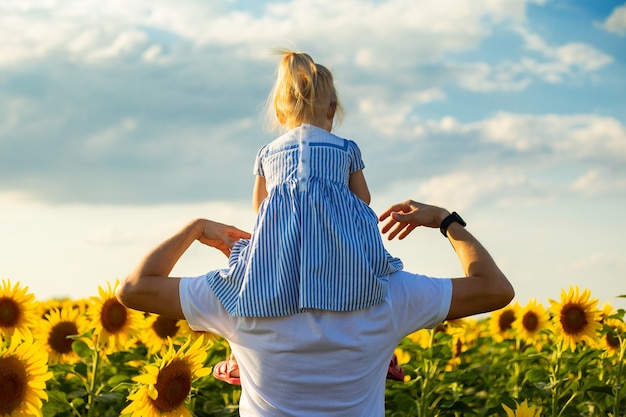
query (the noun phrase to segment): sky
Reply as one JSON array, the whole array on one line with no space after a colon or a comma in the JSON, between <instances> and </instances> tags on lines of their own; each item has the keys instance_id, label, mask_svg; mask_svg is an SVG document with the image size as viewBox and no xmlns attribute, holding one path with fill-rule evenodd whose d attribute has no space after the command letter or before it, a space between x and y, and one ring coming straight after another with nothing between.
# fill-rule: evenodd
<instances>
[{"instance_id":1,"label":"sky","mask_svg":"<svg viewBox=\"0 0 626 417\"><path fill-rule=\"evenodd\" d=\"M95 297L99 288L126 276L149 250L193 218L204 217L250 230L255 220L251 204L254 158L259 148L277 135L267 129L265 105L279 59L272 51L283 47L305 52L332 70L346 116L333 132L360 144L372 198L371 206L378 214L394 203L410 199L458 211L512 282L520 305L534 298L546 306L572 286L590 290L593 298L626 309L626 263L624 239L626 199L626 11L625 1L551 0L373 0L179 1L0 0L0 278L28 287L37 299ZM406 270L436 277L462 277L461 267L449 244L436 229L419 229L403 241L386 242L388 251L404 260ZM195 243L172 273L177 276L195 276L226 265L227 259L219 252Z\"/></svg>"}]
</instances>

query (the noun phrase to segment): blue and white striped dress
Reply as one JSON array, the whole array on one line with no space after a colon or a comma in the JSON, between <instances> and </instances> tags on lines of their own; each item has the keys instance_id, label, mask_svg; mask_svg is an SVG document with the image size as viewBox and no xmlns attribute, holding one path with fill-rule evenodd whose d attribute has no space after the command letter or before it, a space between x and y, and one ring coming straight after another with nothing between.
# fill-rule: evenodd
<instances>
[{"instance_id":1,"label":"blue and white striped dress","mask_svg":"<svg viewBox=\"0 0 626 417\"><path fill-rule=\"evenodd\" d=\"M386 293L388 275L403 268L402 262L388 253L383 245L376 215L371 208L350 191L348 184L350 174L364 168L359 147L352 141L343 139L315 126L305 124L286 133L260 150L255 161L255 174L265 177L268 197L261 203L251 239L236 242L229 260L229 268L210 272L207 278L216 295L230 314L236 316L262 317L291 315L310 309L345 311L362 309L382 302Z\"/></svg>"}]
</instances>

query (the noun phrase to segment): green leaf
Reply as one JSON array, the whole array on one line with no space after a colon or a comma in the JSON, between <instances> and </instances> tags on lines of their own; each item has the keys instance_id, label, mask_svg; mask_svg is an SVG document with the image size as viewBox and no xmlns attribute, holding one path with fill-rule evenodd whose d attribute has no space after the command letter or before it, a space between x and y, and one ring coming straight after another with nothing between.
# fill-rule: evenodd
<instances>
[{"instance_id":1,"label":"green leaf","mask_svg":"<svg viewBox=\"0 0 626 417\"><path fill-rule=\"evenodd\" d=\"M77 353L79 357L84 358L88 357L92 355L92 351L88 345L84 342L80 340L74 340L76 341L72 342L72 347L73 351Z\"/></svg>"},{"instance_id":2,"label":"green leaf","mask_svg":"<svg viewBox=\"0 0 626 417\"><path fill-rule=\"evenodd\" d=\"M106 393L95 396L95 399L100 402L105 403L113 403L125 397L123 396L118 393L110 392L111 393Z\"/></svg>"},{"instance_id":3,"label":"green leaf","mask_svg":"<svg viewBox=\"0 0 626 417\"><path fill-rule=\"evenodd\" d=\"M526 379L532 384L538 383L541 382L545 382L548 378L548 372L546 369L542 368L533 368L526 372Z\"/></svg>"},{"instance_id":4,"label":"green leaf","mask_svg":"<svg viewBox=\"0 0 626 417\"><path fill-rule=\"evenodd\" d=\"M77 397L72 400L71 403L74 408L78 408L83 405L85 404L85 400L81 397Z\"/></svg>"},{"instance_id":5,"label":"green leaf","mask_svg":"<svg viewBox=\"0 0 626 417\"><path fill-rule=\"evenodd\" d=\"M75 367L74 368L75 372L84 377L87 377L88 369L87 365L84 363L77 363Z\"/></svg>"},{"instance_id":6,"label":"green leaf","mask_svg":"<svg viewBox=\"0 0 626 417\"><path fill-rule=\"evenodd\" d=\"M607 385L596 385L594 386L587 387L586 386L585 391L597 392L606 394L614 397L614 393L612 387Z\"/></svg>"},{"instance_id":7,"label":"green leaf","mask_svg":"<svg viewBox=\"0 0 626 417\"><path fill-rule=\"evenodd\" d=\"M130 381L131 377L126 374L117 374L107 380L107 385L114 387L121 383L125 382Z\"/></svg>"},{"instance_id":8,"label":"green leaf","mask_svg":"<svg viewBox=\"0 0 626 417\"><path fill-rule=\"evenodd\" d=\"M464 413L463 415L473 414L477 414L476 413L472 407L470 407L465 403L461 401L455 401L454 403L448 406L442 406L441 408L446 410L457 411L463 411Z\"/></svg>"}]
</instances>

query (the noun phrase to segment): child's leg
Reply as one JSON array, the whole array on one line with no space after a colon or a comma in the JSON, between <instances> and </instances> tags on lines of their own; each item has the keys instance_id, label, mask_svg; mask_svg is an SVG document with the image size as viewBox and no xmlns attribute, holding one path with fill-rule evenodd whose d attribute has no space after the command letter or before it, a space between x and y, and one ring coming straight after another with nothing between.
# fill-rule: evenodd
<instances>
[{"instance_id":1,"label":"child's leg","mask_svg":"<svg viewBox=\"0 0 626 417\"><path fill-rule=\"evenodd\" d=\"M215 378L226 382L235 385L240 385L240 373L238 365L235 357L231 354L226 361L222 361L215 365L213 370L213 374Z\"/></svg>"},{"instance_id":2,"label":"child's leg","mask_svg":"<svg viewBox=\"0 0 626 417\"><path fill-rule=\"evenodd\" d=\"M396 355L394 354L391 359L389 366L387 375L387 379L399 381L404 381L405 374L404 370L398 363Z\"/></svg>"}]
</instances>

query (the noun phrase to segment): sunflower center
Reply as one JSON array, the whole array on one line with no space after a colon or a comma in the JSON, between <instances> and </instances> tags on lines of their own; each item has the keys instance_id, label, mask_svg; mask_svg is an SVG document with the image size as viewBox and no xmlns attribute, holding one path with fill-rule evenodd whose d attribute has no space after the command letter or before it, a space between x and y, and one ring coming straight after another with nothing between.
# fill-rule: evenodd
<instances>
[{"instance_id":1,"label":"sunflower center","mask_svg":"<svg viewBox=\"0 0 626 417\"><path fill-rule=\"evenodd\" d=\"M515 320L515 314L513 310L507 310L500 315L498 323L499 327L502 332L506 331L512 328L512 324Z\"/></svg>"},{"instance_id":2,"label":"sunflower center","mask_svg":"<svg viewBox=\"0 0 626 417\"><path fill-rule=\"evenodd\" d=\"M102 326L107 332L115 334L123 328L127 320L127 311L125 306L124 306L115 299L111 298L104 303L102 308L101 317Z\"/></svg>"},{"instance_id":3,"label":"sunflower center","mask_svg":"<svg viewBox=\"0 0 626 417\"><path fill-rule=\"evenodd\" d=\"M19 305L11 298L2 298L0 301L0 327L15 327L18 322L20 318L21 312Z\"/></svg>"},{"instance_id":4,"label":"sunflower center","mask_svg":"<svg viewBox=\"0 0 626 417\"><path fill-rule=\"evenodd\" d=\"M174 337L179 329L177 324L178 320L165 317L159 315L152 325L152 327L155 333L162 339L167 339L167 337Z\"/></svg>"},{"instance_id":5,"label":"sunflower center","mask_svg":"<svg viewBox=\"0 0 626 417\"><path fill-rule=\"evenodd\" d=\"M618 349L620 346L620 342L619 338L617 334L618 329L614 328L611 329L613 330L607 333L605 338L607 345L614 349Z\"/></svg>"},{"instance_id":6,"label":"sunflower center","mask_svg":"<svg viewBox=\"0 0 626 417\"><path fill-rule=\"evenodd\" d=\"M525 313L522 319L522 324L525 330L529 332L535 332L537 329L539 322L538 318L536 314L532 312L529 312Z\"/></svg>"},{"instance_id":7,"label":"sunflower center","mask_svg":"<svg viewBox=\"0 0 626 417\"><path fill-rule=\"evenodd\" d=\"M78 334L78 330L76 325L74 322L64 321L55 325L50 332L48 340L49 346L56 352L62 354L66 354L72 351L72 339L67 337L69 336Z\"/></svg>"},{"instance_id":8,"label":"sunflower center","mask_svg":"<svg viewBox=\"0 0 626 417\"><path fill-rule=\"evenodd\" d=\"M181 360L175 360L160 371L155 385L158 395L157 400L152 400L155 407L162 412L169 412L174 410L183 404L190 392L191 388L192 377L190 368L186 362Z\"/></svg>"},{"instance_id":9,"label":"sunflower center","mask_svg":"<svg viewBox=\"0 0 626 417\"><path fill-rule=\"evenodd\" d=\"M26 395L27 385L27 376L24 364L17 357L9 356L10 357L0 358L0 415L9 415L20 406Z\"/></svg>"},{"instance_id":10,"label":"sunflower center","mask_svg":"<svg viewBox=\"0 0 626 417\"><path fill-rule=\"evenodd\" d=\"M564 332L571 335L580 333L586 328L587 324L587 318L585 312L583 308L576 304L568 304L563 307L561 311L560 319Z\"/></svg>"}]
</instances>

